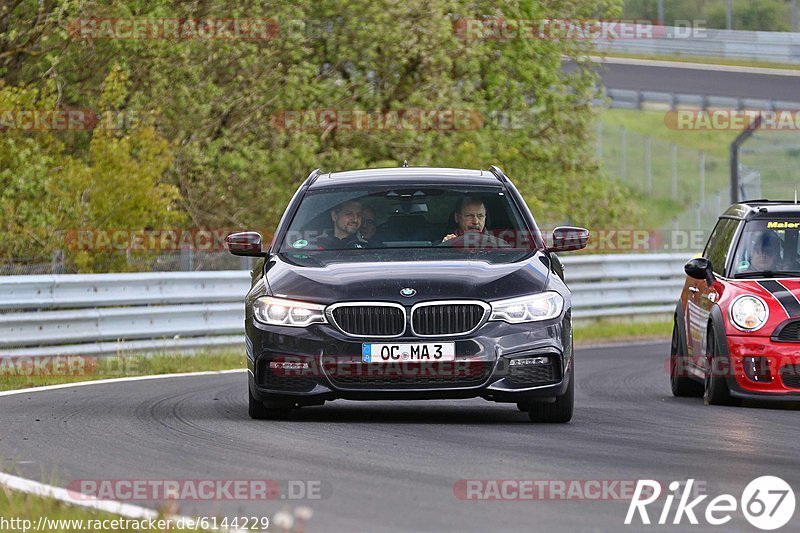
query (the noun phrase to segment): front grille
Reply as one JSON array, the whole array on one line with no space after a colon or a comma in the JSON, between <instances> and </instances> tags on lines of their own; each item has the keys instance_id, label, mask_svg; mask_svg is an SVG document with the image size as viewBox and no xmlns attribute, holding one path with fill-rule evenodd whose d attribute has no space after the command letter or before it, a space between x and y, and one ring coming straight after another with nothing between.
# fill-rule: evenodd
<instances>
[{"instance_id":1,"label":"front grille","mask_svg":"<svg viewBox=\"0 0 800 533\"><path fill-rule=\"evenodd\" d=\"M486 311L485 307L476 303L453 303L451 304L443 304L423 305L414 309L412 317L412 324L415 333L419 335L455 335L469 332L478 326L482 320Z\"/></svg>"},{"instance_id":2,"label":"front grille","mask_svg":"<svg viewBox=\"0 0 800 533\"><path fill-rule=\"evenodd\" d=\"M334 308L331 314L337 326L344 332L351 335L364 336L400 336L405 330L405 312L401 307L379 306L365 304L357 306L342 306Z\"/></svg>"},{"instance_id":3,"label":"front grille","mask_svg":"<svg viewBox=\"0 0 800 533\"><path fill-rule=\"evenodd\" d=\"M800 389L800 365L787 365L782 367L780 372L783 383L785 387L790 388L796 389Z\"/></svg>"},{"instance_id":4,"label":"front grille","mask_svg":"<svg viewBox=\"0 0 800 533\"><path fill-rule=\"evenodd\" d=\"M794 320L796 321L789 322L779 328L780 330L773 336L773 340L781 342L800 342L800 320Z\"/></svg>"},{"instance_id":5,"label":"front grille","mask_svg":"<svg viewBox=\"0 0 800 533\"><path fill-rule=\"evenodd\" d=\"M311 373L311 370L277 369L273 369L269 367L269 360L266 358L261 358L258 363L256 375L256 381L259 387L274 390L297 392L309 392L315 387L316 382L312 377L303 374Z\"/></svg>"},{"instance_id":6,"label":"front grille","mask_svg":"<svg viewBox=\"0 0 800 533\"><path fill-rule=\"evenodd\" d=\"M350 389L373 389L378 388L423 389L478 386L485 382L492 370L492 363L479 361L451 361L447 362L406 362L384 363L326 363L323 367L331 382L338 387Z\"/></svg>"},{"instance_id":7,"label":"front grille","mask_svg":"<svg viewBox=\"0 0 800 533\"><path fill-rule=\"evenodd\" d=\"M537 386L551 384L560 381L561 377L560 367L556 367L557 360L551 358L550 362L545 364L510 366L506 379L510 384L518 386Z\"/></svg>"}]
</instances>

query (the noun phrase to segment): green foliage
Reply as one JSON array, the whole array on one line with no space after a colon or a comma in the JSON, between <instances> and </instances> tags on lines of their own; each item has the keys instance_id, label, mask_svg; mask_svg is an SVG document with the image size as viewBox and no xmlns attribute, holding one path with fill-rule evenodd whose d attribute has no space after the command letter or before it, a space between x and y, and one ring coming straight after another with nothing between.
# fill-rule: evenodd
<instances>
[{"instance_id":1,"label":"green foliage","mask_svg":"<svg viewBox=\"0 0 800 533\"><path fill-rule=\"evenodd\" d=\"M514 1L424 0L355 2L347 0L299 0L293 3L244 1L231 8L218 0L204 0L188 3L159 0L120 1L105 2L44 2L38 8L20 4L4 21L30 38L9 34L0 38L0 78L7 82L5 91L34 91L29 101L60 108L88 108L138 117L133 125L110 129L101 125L90 133L14 133L0 142L4 181L15 179L14 200L4 201L0 257L46 256L60 246L52 231L88 227L137 229L173 226L274 228L290 195L314 167L336 170L401 164L466 167L500 166L519 186L542 225L569 220L577 224L610 226L633 216L624 203L625 191L600 176L591 145L591 102L597 77L582 59L592 50L586 42L521 39L502 41L461 39L454 31L455 20L483 16L532 19L618 16L619 2L582 0ZM280 37L263 40L166 40L78 39L69 33L77 18L254 18L267 16L280 23ZM313 128L305 130L280 129L272 119L287 110L385 111L411 109L472 110L485 118L506 117L518 125L511 130L487 119L481 129L454 131L407 130L377 131ZM70 259L81 270L125 269L125 263L109 255L73 253ZM11 227L41 232L42 246L34 250ZM568 75L560 69L563 57L574 58L580 67ZM13 224L5 215L15 208Z\"/></svg>"},{"instance_id":2,"label":"green foliage","mask_svg":"<svg viewBox=\"0 0 800 533\"><path fill-rule=\"evenodd\" d=\"M732 19L732 28L738 30L769 31L792 31L789 0L766 0L748 1L738 0L733 2ZM726 29L726 0L665 0L664 5L664 24L671 25L677 20L707 20L706 28ZM623 18L634 18L657 19L657 2L653 0L624 0Z\"/></svg>"}]
</instances>

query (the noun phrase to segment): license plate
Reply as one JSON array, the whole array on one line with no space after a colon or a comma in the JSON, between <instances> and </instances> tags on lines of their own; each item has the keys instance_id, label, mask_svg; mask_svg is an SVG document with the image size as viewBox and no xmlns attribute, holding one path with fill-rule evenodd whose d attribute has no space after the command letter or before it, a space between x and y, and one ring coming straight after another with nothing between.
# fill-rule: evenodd
<instances>
[{"instance_id":1,"label":"license plate","mask_svg":"<svg viewBox=\"0 0 800 533\"><path fill-rule=\"evenodd\" d=\"M455 361L455 342L450 342L438 343L362 343L362 363L368 363L407 361Z\"/></svg>"}]
</instances>

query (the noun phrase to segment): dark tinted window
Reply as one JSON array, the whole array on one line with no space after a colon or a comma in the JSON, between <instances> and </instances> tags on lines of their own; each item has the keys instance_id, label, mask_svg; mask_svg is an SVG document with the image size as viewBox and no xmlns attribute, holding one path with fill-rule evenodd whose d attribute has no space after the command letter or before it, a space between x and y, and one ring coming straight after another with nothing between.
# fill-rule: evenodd
<instances>
[{"instance_id":1,"label":"dark tinted window","mask_svg":"<svg viewBox=\"0 0 800 533\"><path fill-rule=\"evenodd\" d=\"M711 261L715 273L719 275L724 275L726 261L732 240L735 234L739 224L739 220L725 219L720 219L717 224L707 244L703 255Z\"/></svg>"},{"instance_id":2,"label":"dark tinted window","mask_svg":"<svg viewBox=\"0 0 800 533\"><path fill-rule=\"evenodd\" d=\"M502 187L430 186L426 185L374 186L363 185L359 187L346 187L306 192L281 245L281 252L298 252L302 254L335 250L363 251L370 249L422 249L433 250L445 247L460 249L536 249L536 243L527 228L521 214ZM357 254L349 257L359 261Z\"/></svg>"}]
</instances>

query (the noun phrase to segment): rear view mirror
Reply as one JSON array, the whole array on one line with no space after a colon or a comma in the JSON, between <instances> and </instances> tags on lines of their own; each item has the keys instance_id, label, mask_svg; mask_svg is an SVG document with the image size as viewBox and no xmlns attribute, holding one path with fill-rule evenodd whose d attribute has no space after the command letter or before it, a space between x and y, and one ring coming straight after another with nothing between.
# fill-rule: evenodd
<instances>
[{"instance_id":1,"label":"rear view mirror","mask_svg":"<svg viewBox=\"0 0 800 533\"><path fill-rule=\"evenodd\" d=\"M691 278L706 281L709 287L711 287L714 281L713 267L711 262L707 258L693 258L685 264L684 269L685 273Z\"/></svg>"},{"instance_id":2,"label":"rear view mirror","mask_svg":"<svg viewBox=\"0 0 800 533\"><path fill-rule=\"evenodd\" d=\"M552 236L552 245L548 247L548 251L555 252L581 250L587 246L589 236L589 232L586 228L567 226L561 226L554 229Z\"/></svg>"},{"instance_id":3,"label":"rear view mirror","mask_svg":"<svg viewBox=\"0 0 800 533\"><path fill-rule=\"evenodd\" d=\"M256 232L240 232L231 234L226 237L226 244L230 253L239 256L250 256L263 257L269 254L262 252L262 238L260 234Z\"/></svg>"}]
</instances>

